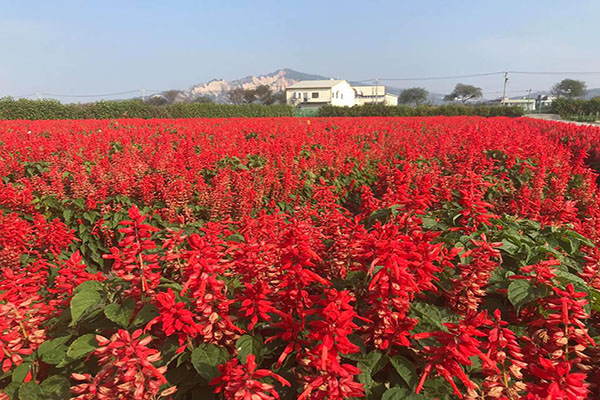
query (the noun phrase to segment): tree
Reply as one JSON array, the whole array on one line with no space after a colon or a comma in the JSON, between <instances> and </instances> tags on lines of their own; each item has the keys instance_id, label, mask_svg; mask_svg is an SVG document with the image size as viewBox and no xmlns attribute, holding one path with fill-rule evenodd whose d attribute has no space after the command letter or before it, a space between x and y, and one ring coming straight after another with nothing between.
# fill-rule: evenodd
<instances>
[{"instance_id":1,"label":"tree","mask_svg":"<svg viewBox=\"0 0 600 400\"><path fill-rule=\"evenodd\" d=\"M272 104L286 104L286 96L284 91L279 91L281 92L274 93L271 98L272 98L273 101Z\"/></svg>"},{"instance_id":2,"label":"tree","mask_svg":"<svg viewBox=\"0 0 600 400\"><path fill-rule=\"evenodd\" d=\"M444 97L444 100L449 101L460 101L465 104L469 100L483 97L481 89L477 87L460 83L455 86L455 88L452 93L449 94Z\"/></svg>"},{"instance_id":3,"label":"tree","mask_svg":"<svg viewBox=\"0 0 600 400\"><path fill-rule=\"evenodd\" d=\"M237 105L245 103L244 102L244 89L240 87L230 90L227 94L228 98L230 102Z\"/></svg>"},{"instance_id":4,"label":"tree","mask_svg":"<svg viewBox=\"0 0 600 400\"><path fill-rule=\"evenodd\" d=\"M147 103L154 106L158 106L165 105L169 103L169 101L166 97L161 94L155 94L146 100Z\"/></svg>"},{"instance_id":5,"label":"tree","mask_svg":"<svg viewBox=\"0 0 600 400\"><path fill-rule=\"evenodd\" d=\"M249 104L253 103L257 100L257 96L255 90L250 89L247 89L243 90L243 102L247 104Z\"/></svg>"},{"instance_id":6,"label":"tree","mask_svg":"<svg viewBox=\"0 0 600 400\"><path fill-rule=\"evenodd\" d=\"M171 103L175 102L177 98L182 92L181 90L176 90L172 89L174 90L169 90L162 92L162 95L166 98L169 103Z\"/></svg>"},{"instance_id":7,"label":"tree","mask_svg":"<svg viewBox=\"0 0 600 400\"><path fill-rule=\"evenodd\" d=\"M552 93L557 96L572 98L583 97L586 92L586 86L585 82L571 79L565 79L560 82L554 85L552 89Z\"/></svg>"},{"instance_id":8,"label":"tree","mask_svg":"<svg viewBox=\"0 0 600 400\"><path fill-rule=\"evenodd\" d=\"M208 96L199 96L192 101L195 103L212 103L214 102L212 98Z\"/></svg>"},{"instance_id":9,"label":"tree","mask_svg":"<svg viewBox=\"0 0 600 400\"><path fill-rule=\"evenodd\" d=\"M428 91L423 88L416 87L414 88L404 89L401 93L399 97L399 102L402 104L413 104L417 105L425 102L428 96Z\"/></svg>"},{"instance_id":10,"label":"tree","mask_svg":"<svg viewBox=\"0 0 600 400\"><path fill-rule=\"evenodd\" d=\"M260 85L254 89L254 93L257 100L259 100L262 104L267 105L273 104L274 101L272 89L267 85Z\"/></svg>"}]
</instances>

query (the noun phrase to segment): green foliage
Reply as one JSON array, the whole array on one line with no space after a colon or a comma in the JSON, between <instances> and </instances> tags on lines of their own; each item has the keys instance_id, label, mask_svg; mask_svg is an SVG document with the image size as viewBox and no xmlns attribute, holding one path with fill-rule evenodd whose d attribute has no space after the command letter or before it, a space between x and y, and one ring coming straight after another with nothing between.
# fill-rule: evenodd
<instances>
[{"instance_id":1,"label":"green foliage","mask_svg":"<svg viewBox=\"0 0 600 400\"><path fill-rule=\"evenodd\" d=\"M458 83L452 93L451 93L444 97L444 100L451 101L460 101L464 103L472 99L475 99L483 97L481 88L466 84Z\"/></svg>"},{"instance_id":2,"label":"green foliage","mask_svg":"<svg viewBox=\"0 0 600 400\"><path fill-rule=\"evenodd\" d=\"M19 400L45 400L44 393L42 389L37 383L33 382L26 382L21 385L18 392Z\"/></svg>"},{"instance_id":3,"label":"green foliage","mask_svg":"<svg viewBox=\"0 0 600 400\"><path fill-rule=\"evenodd\" d=\"M428 91L423 88L416 87L414 88L409 88L402 91L399 97L399 103L404 104L413 104L417 105L423 103L427 100L428 95Z\"/></svg>"},{"instance_id":4,"label":"green foliage","mask_svg":"<svg viewBox=\"0 0 600 400\"><path fill-rule=\"evenodd\" d=\"M106 306L104 313L108 319L116 323L122 327L127 328L133 314L135 306L135 301L132 299L126 299L122 304L116 303L112 303Z\"/></svg>"},{"instance_id":5,"label":"green foliage","mask_svg":"<svg viewBox=\"0 0 600 400\"><path fill-rule=\"evenodd\" d=\"M60 400L68 398L70 395L70 382L66 377L55 375L48 378L41 383L40 386L44 394L44 400Z\"/></svg>"},{"instance_id":6,"label":"green foliage","mask_svg":"<svg viewBox=\"0 0 600 400\"><path fill-rule=\"evenodd\" d=\"M112 101L99 101L94 103L78 104L63 104L56 100L35 100L3 98L0 101L0 119L17 120L79 119L141 118L145 119L158 118L223 118L246 117L279 117L292 116L292 107L280 104L276 105L247 104L239 105L218 104L201 102L189 103L155 104L145 103L140 100Z\"/></svg>"},{"instance_id":7,"label":"green foliage","mask_svg":"<svg viewBox=\"0 0 600 400\"><path fill-rule=\"evenodd\" d=\"M565 79L560 82L554 85L551 92L555 95L569 98L573 98L584 97L586 90L586 86L585 82L577 80L571 79Z\"/></svg>"},{"instance_id":8,"label":"green foliage","mask_svg":"<svg viewBox=\"0 0 600 400\"><path fill-rule=\"evenodd\" d=\"M225 363L229 358L229 354L225 348L212 344L203 343L198 347L193 350L191 357L192 364L200 376L209 382L219 374L218 365Z\"/></svg>"},{"instance_id":9,"label":"green foliage","mask_svg":"<svg viewBox=\"0 0 600 400\"><path fill-rule=\"evenodd\" d=\"M515 280L509 284L508 289L508 299L514 306L518 308L525 304L529 303L538 298L543 297L546 293L535 287L531 282L524 280Z\"/></svg>"},{"instance_id":10,"label":"green foliage","mask_svg":"<svg viewBox=\"0 0 600 400\"><path fill-rule=\"evenodd\" d=\"M416 369L413 363L404 357L400 356L393 356L389 357L389 361L396 371L407 385L414 390L418 382L419 377Z\"/></svg>"},{"instance_id":11,"label":"green foliage","mask_svg":"<svg viewBox=\"0 0 600 400\"><path fill-rule=\"evenodd\" d=\"M589 100L565 98L559 98L553 101L552 106L552 112L560 115L561 118L575 120L583 122L593 122L600 119L600 97L596 97Z\"/></svg>"},{"instance_id":12,"label":"green foliage","mask_svg":"<svg viewBox=\"0 0 600 400\"><path fill-rule=\"evenodd\" d=\"M66 336L46 341L38 348L37 353L41 360L48 364L53 365L59 364L64 358L67 352L67 346L64 344L71 338L68 336Z\"/></svg>"},{"instance_id":13,"label":"green foliage","mask_svg":"<svg viewBox=\"0 0 600 400\"><path fill-rule=\"evenodd\" d=\"M96 281L85 281L76 288L72 299L70 305L72 324L76 324L88 310L98 305L103 300L100 291L102 287L100 283Z\"/></svg>"},{"instance_id":14,"label":"green foliage","mask_svg":"<svg viewBox=\"0 0 600 400\"><path fill-rule=\"evenodd\" d=\"M93 351L94 351L97 346L97 343L95 338L95 334L86 334L77 338L69 347L66 354L70 359L76 360L82 358Z\"/></svg>"},{"instance_id":15,"label":"green foliage","mask_svg":"<svg viewBox=\"0 0 600 400\"><path fill-rule=\"evenodd\" d=\"M262 337L258 336L243 335L237 340L236 345L236 349L238 352L238 359L245 364L247 356L251 354L255 355L256 359L260 360L261 353L263 348L263 341Z\"/></svg>"},{"instance_id":16,"label":"green foliage","mask_svg":"<svg viewBox=\"0 0 600 400\"><path fill-rule=\"evenodd\" d=\"M324 106L319 109L318 116L323 117L354 117L377 116L399 117L416 116L452 116L467 115L472 116L495 117L499 116L514 117L522 116L524 112L522 108L517 106L499 106L477 105L468 105L450 104L438 106L428 105L420 105L413 107L406 105L392 106L388 106L381 104L366 104L366 105L347 107L340 107L328 105Z\"/></svg>"}]
</instances>

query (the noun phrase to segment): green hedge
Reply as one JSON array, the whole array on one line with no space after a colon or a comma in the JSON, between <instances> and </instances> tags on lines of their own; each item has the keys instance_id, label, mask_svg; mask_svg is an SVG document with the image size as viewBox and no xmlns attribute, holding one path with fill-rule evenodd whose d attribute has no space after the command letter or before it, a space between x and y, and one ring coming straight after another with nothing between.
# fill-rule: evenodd
<instances>
[{"instance_id":1,"label":"green hedge","mask_svg":"<svg viewBox=\"0 0 600 400\"><path fill-rule=\"evenodd\" d=\"M18 119L35 120L58 119L102 119L125 118L214 118L237 117L280 117L293 115L293 108L286 105L275 105L267 106L255 104L239 105L232 105L205 103L178 103L161 106L150 105L139 100L115 101L101 101L93 103L79 104L63 104L55 100L34 100L4 98L0 100L0 119L8 119L13 120Z\"/></svg>"},{"instance_id":2,"label":"green hedge","mask_svg":"<svg viewBox=\"0 0 600 400\"><path fill-rule=\"evenodd\" d=\"M389 106L379 104L375 105L365 105L349 107L324 106L319 109L319 116L325 117L342 116L435 116L439 115L448 116L468 115L490 117L498 116L517 117L524 115L524 111L521 107L515 106L498 106L476 105L463 105L451 104L438 106L424 105L413 107L407 105Z\"/></svg>"},{"instance_id":3,"label":"green hedge","mask_svg":"<svg viewBox=\"0 0 600 400\"><path fill-rule=\"evenodd\" d=\"M0 119L20 119L33 120L56 119L102 119L125 118L216 118L239 117L285 117L298 115L293 108L287 105L275 105L267 106L255 104L233 105L206 103L178 103L160 106L151 105L138 100L116 101L104 101L82 104L63 104L56 100L34 100L4 98L0 100ZM318 116L324 117L391 116L429 116L442 115L446 116L469 115L490 117L495 116L517 117L523 115L523 110L519 107L450 104L439 106L422 105L415 107L404 105L395 106L375 105L366 105L350 107L325 106L319 109ZM576 115L576 111L569 114Z\"/></svg>"},{"instance_id":4,"label":"green hedge","mask_svg":"<svg viewBox=\"0 0 600 400\"><path fill-rule=\"evenodd\" d=\"M579 118L589 120L596 119L600 119L600 97L596 97L589 100L560 98L553 101L552 106L553 113L559 114L562 118L575 119Z\"/></svg>"}]
</instances>

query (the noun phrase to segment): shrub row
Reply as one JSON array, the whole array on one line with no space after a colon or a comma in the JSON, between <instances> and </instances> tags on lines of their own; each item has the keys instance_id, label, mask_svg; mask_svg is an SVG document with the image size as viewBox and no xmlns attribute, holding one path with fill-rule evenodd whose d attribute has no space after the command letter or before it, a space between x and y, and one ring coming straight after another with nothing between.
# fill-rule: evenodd
<instances>
[{"instance_id":1,"label":"shrub row","mask_svg":"<svg viewBox=\"0 0 600 400\"><path fill-rule=\"evenodd\" d=\"M269 117L304 116L304 114L297 114L292 107L285 105L273 105L267 106L255 104L237 105L194 103L180 103L158 106L145 103L139 100L113 101L104 101L82 104L64 104L56 100L45 99L37 100L2 98L0 102L0 119L15 120L88 119L141 118L217 118L240 117ZM448 116L467 115L491 117L496 116L518 117L524 114L520 107L457 105L451 104L439 106L423 105L415 107L404 105L397 106L367 105L348 107L324 106L318 112L317 116L326 117L393 116L434 116L439 115ZM570 111L569 115L582 114Z\"/></svg>"},{"instance_id":2,"label":"shrub row","mask_svg":"<svg viewBox=\"0 0 600 400\"><path fill-rule=\"evenodd\" d=\"M452 104L436 106L428 105L421 105L413 107L407 105L389 106L379 104L375 105L365 105L349 107L323 106L319 111L319 116L326 117L357 116L435 116L439 115L446 116L456 116L460 115L492 117L500 116L515 117L523 116L524 112L522 108L517 106L498 106L476 105L462 105Z\"/></svg>"},{"instance_id":3,"label":"shrub row","mask_svg":"<svg viewBox=\"0 0 600 400\"><path fill-rule=\"evenodd\" d=\"M35 100L3 98L0 101L0 119L17 120L86 119L142 118L215 118L238 117L277 117L292 116L292 107L285 105L275 105L267 106L255 104L235 105L196 103L178 103L160 106L151 105L138 100L114 101L101 101L93 103L79 104L63 104L56 100Z\"/></svg>"},{"instance_id":4,"label":"shrub row","mask_svg":"<svg viewBox=\"0 0 600 400\"><path fill-rule=\"evenodd\" d=\"M596 97L589 100L560 98L556 99L553 103L553 112L560 115L563 118L578 119L578 116L588 116L587 120L600 118L600 97Z\"/></svg>"}]
</instances>

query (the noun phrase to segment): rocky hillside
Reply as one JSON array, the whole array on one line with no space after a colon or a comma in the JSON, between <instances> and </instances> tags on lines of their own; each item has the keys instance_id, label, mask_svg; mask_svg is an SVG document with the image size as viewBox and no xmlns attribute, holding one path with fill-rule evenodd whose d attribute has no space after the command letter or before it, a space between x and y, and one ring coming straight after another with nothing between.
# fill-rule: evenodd
<instances>
[{"instance_id":1,"label":"rocky hillside","mask_svg":"<svg viewBox=\"0 0 600 400\"><path fill-rule=\"evenodd\" d=\"M285 68L265 75L255 76L248 76L241 79L230 81L222 79L215 79L205 83L195 85L184 91L178 96L178 100L187 101L192 101L197 98L203 96L209 97L219 103L224 103L228 102L227 93L234 88L253 89L261 85L269 85L274 92L278 92L295 83L302 80L321 79L328 79L328 77L303 73Z\"/></svg>"}]
</instances>

